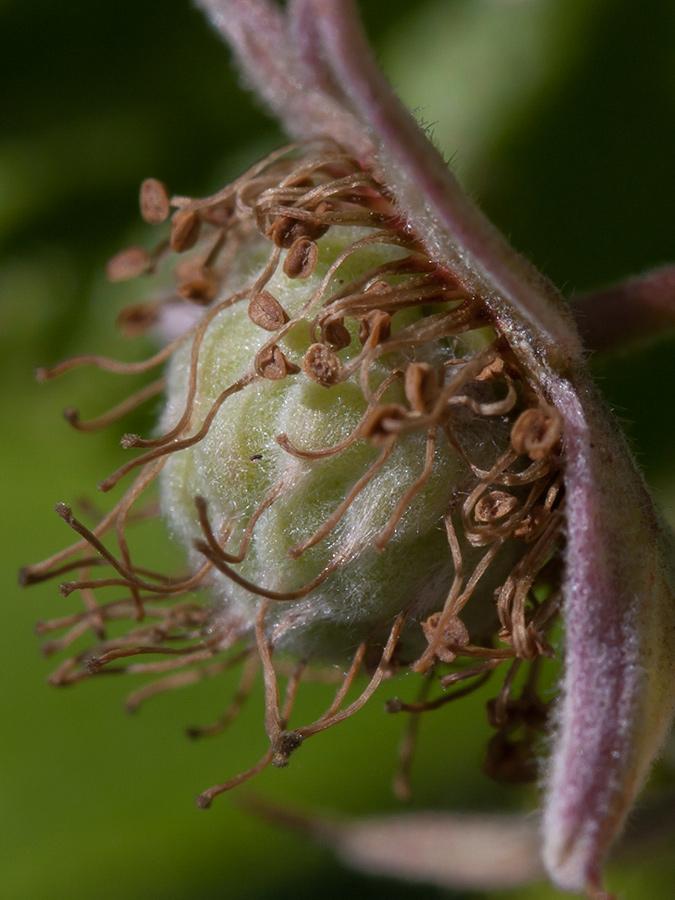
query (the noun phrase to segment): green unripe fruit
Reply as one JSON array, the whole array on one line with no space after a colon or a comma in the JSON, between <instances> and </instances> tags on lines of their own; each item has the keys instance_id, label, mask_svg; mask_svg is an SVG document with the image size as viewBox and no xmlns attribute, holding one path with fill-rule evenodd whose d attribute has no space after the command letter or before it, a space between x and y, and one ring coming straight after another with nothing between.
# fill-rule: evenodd
<instances>
[{"instance_id":1,"label":"green unripe fruit","mask_svg":"<svg viewBox=\"0 0 675 900\"><path fill-rule=\"evenodd\" d=\"M230 529L225 551L237 554L248 523L267 498L274 498L255 524L243 561L232 567L245 580L275 593L298 592L339 559L334 570L302 599L276 603L273 618L286 632L278 643L322 655L342 654L375 631L384 634L397 614L406 609L419 621L441 606L455 574L443 520L457 490L467 478L468 467L442 435L437 436L432 471L402 511L385 546L377 545L405 492L420 478L425 465L427 429L410 431L380 446L359 435L340 451L318 459L299 458L276 442L284 434L295 448L312 451L343 444L356 431L368 407L357 369L349 378L325 387L300 370L276 381L261 376L223 402L206 435L192 447L172 454L162 474L162 504L173 531L187 545L202 537L194 497L204 497L216 536ZM271 335L252 321L246 298L220 311L208 325L199 349L196 390L192 412L193 430L199 427L221 392L253 371L253 361ZM316 309L303 316L303 307L319 288L332 262L351 245L372 233L372 229L332 228L318 242L318 262L312 274L303 280L287 278L280 263L266 288L292 320L299 318L284 338L284 357L299 362L313 342L309 327ZM450 356L447 340L408 346L374 358L367 374L371 391L412 363L427 363L435 373ZM329 296L367 272L405 256L405 250L378 242L354 251L334 274L325 293ZM162 425L168 430L182 414L188 391L191 346L185 346L173 359L169 375L168 404ZM249 624L255 615L256 595L221 572L214 574L214 589L224 602L228 616ZM269 252L269 244L259 242L242 255L224 288L224 296L235 295L257 281ZM351 343L336 354L346 368L362 350L356 322L347 320ZM319 532L352 493L342 515L318 542L297 555L303 543ZM380 403L406 404L402 377L396 377ZM420 319L423 308L413 307L396 315L396 332ZM384 456L384 461L369 479L363 477Z\"/></svg>"}]
</instances>

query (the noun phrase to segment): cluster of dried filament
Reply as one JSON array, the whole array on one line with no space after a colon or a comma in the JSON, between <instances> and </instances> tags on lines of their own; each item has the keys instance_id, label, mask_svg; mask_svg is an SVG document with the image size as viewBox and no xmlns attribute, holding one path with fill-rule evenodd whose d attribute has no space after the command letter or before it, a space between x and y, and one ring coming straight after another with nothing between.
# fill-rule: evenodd
<instances>
[{"instance_id":1,"label":"cluster of dried filament","mask_svg":"<svg viewBox=\"0 0 675 900\"><path fill-rule=\"evenodd\" d=\"M74 358L38 372L41 381L83 364L123 374L156 371L178 351L188 359L182 410L159 437L124 436L123 446L141 451L99 486L108 492L126 476L135 476L119 501L90 529L63 503L56 510L77 535L75 544L21 573L25 584L73 574L60 588L63 595L80 592L82 611L39 625L40 634L63 633L45 644L45 653L61 652L92 630L98 643L67 660L51 675L53 684L68 685L95 674L123 672L159 675L129 697L130 710L152 695L242 666L241 682L223 718L191 734L216 734L232 720L262 670L270 749L254 768L198 797L200 806L272 763L281 766L304 739L354 714L397 667L406 664L423 677L419 702L389 701L388 710L411 713L411 727L404 743L399 791L405 793L412 741L419 715L482 685L499 666L508 670L488 716L497 731L489 746L487 769L496 776L518 781L532 774L531 744L545 723L547 708L536 692L541 658L552 654L547 638L558 609L563 494L559 418L511 354L507 338L495 331L481 298L466 291L449 270L429 259L422 238L410 233L385 189L337 146L317 143L289 147L270 156L222 191L204 199L170 198L161 182L146 180L141 189L141 211L146 221L160 226L171 214L170 233L152 252L133 246L110 261L107 275L115 281L173 266L175 287L121 313L119 322L126 337L157 327L170 341L149 360L128 365L94 355ZM441 453L455 453L463 471L441 520L453 574L449 590L427 599L425 613L414 602L362 635L327 711L312 724L290 728L289 717L302 678L332 678L316 659L293 664L283 652L284 635L297 626L297 602L308 603L322 584L348 570L350 554L337 551L303 588L280 592L252 582L240 571L258 527L284 488L275 483L250 516L233 546L233 526L214 522L206 498L194 496L194 517L201 535L193 541L191 570L179 576L146 569L131 550L130 533L158 511L152 485L171 456L203 442L232 397L262 383L306 378L330 392L348 380L360 388L363 404L359 422L347 437L328 447L298 446L284 433L269 436L290 457L309 461L333 458L362 441L378 451L320 527L290 548L288 566L333 534L349 508L411 432L423 436L418 475L399 487L399 497L373 544L386 555L400 521L430 479ZM221 384L206 413L197 409L203 347L210 326L235 307L243 309L263 337L246 370L233 383ZM86 423L70 408L65 416L75 429L89 431L105 427L163 391L165 378L158 378L119 406ZM298 309L289 312L268 288L278 269L290 280L312 284ZM230 272L253 246L268 259L243 288L228 291ZM334 258L324 261L325 274L315 283L324 235L347 228L359 235ZM228 614L227 600L212 597L216 578L249 595L251 615ZM377 245L396 249L384 261L344 278L355 253ZM486 579L490 585L478 616L463 614ZM362 671L369 673L366 685L353 700L353 685ZM439 678L443 694L430 700L427 692ZM290 336L302 333L302 354ZM280 700L279 679L286 679L285 699ZM119 637L121 619L133 624ZM517 676L523 663L530 667L526 677Z\"/></svg>"}]
</instances>

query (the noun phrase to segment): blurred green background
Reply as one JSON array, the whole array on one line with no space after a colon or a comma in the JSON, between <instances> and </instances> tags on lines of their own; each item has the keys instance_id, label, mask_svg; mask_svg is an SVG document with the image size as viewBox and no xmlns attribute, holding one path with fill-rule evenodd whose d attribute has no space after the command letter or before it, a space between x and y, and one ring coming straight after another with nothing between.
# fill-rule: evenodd
<instances>
[{"instance_id":1,"label":"blurred green background","mask_svg":"<svg viewBox=\"0 0 675 900\"><path fill-rule=\"evenodd\" d=\"M226 737L194 743L182 736L183 727L210 721L224 709L234 685L226 678L156 699L132 719L122 713L125 680L103 679L58 692L44 685L54 661L41 659L32 623L73 610L51 583L20 593L15 570L64 546L67 527L51 512L56 501L76 501L119 463L121 453L112 434L78 435L68 429L59 412L72 403L91 415L123 397L126 387L103 373L74 374L40 387L32 379L33 367L84 350L118 353L112 325L118 308L138 295L138 286L107 286L101 274L105 260L128 241L149 239L135 209L139 180L154 174L180 193L207 193L281 141L277 130L238 85L226 51L187 0L1 0L0 5L0 368L2 375L2 554L4 627L0 799L0 896L10 899L215 900L222 898L330 898L353 894L376 898L469 897L435 888L405 885L346 872L322 849L256 821L238 808L236 794L220 799L208 813L194 808L193 795L249 766L265 748L259 692ZM361 9L385 71L431 131L467 187L516 245L569 294L582 292L675 258L675 8L670 0L434 0L362 0ZM385 715L377 699L357 717L307 744L284 771L267 771L253 787L265 796L306 808L361 814L401 808L389 791L403 721ZM595 372L626 429L667 516L675 520L674 354L673 338L593 363ZM486 736L482 695L434 714L424 724L414 772L414 808L484 809L534 807L537 793L497 787L479 772ZM675 852L612 868L610 884L628 898L670 898L675 870ZM298 720L307 720L325 699L324 689L310 687L298 707ZM540 884L505 896L546 899L556 893ZM380 700L413 690L403 681L380 690ZM652 790L674 778L664 761ZM129 359L144 352L131 346L121 350ZM132 430L151 428L140 416Z\"/></svg>"}]
</instances>

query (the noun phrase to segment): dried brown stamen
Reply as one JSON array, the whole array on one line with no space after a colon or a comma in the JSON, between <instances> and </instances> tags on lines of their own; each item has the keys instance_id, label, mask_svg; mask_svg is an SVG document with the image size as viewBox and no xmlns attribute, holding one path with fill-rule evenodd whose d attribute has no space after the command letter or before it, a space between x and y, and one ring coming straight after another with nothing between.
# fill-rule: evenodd
<instances>
[{"instance_id":1,"label":"dried brown stamen","mask_svg":"<svg viewBox=\"0 0 675 900\"><path fill-rule=\"evenodd\" d=\"M323 344L315 343L310 346L302 360L302 368L306 375L318 384L328 387L338 383L342 379L343 369L342 362L335 352Z\"/></svg>"},{"instance_id":2,"label":"dried brown stamen","mask_svg":"<svg viewBox=\"0 0 675 900\"><path fill-rule=\"evenodd\" d=\"M404 382L406 397L412 409L417 412L422 413L428 412L435 402L439 391L438 376L429 363L410 363L406 370Z\"/></svg>"},{"instance_id":3,"label":"dried brown stamen","mask_svg":"<svg viewBox=\"0 0 675 900\"><path fill-rule=\"evenodd\" d=\"M516 497L503 491L492 491L480 498L474 508L474 514L477 521L485 523L492 523L500 520L512 513L518 506L518 501Z\"/></svg>"},{"instance_id":4,"label":"dried brown stamen","mask_svg":"<svg viewBox=\"0 0 675 900\"><path fill-rule=\"evenodd\" d=\"M218 289L218 279L216 275L208 270L202 270L201 274L197 277L181 282L178 286L178 292L183 298L199 305L208 305L216 296Z\"/></svg>"},{"instance_id":5,"label":"dried brown stamen","mask_svg":"<svg viewBox=\"0 0 675 900\"><path fill-rule=\"evenodd\" d=\"M157 305L144 303L145 304L135 304L125 307L118 316L116 322L122 333L125 338L131 339L145 333L157 323L159 312Z\"/></svg>"},{"instance_id":6,"label":"dried brown stamen","mask_svg":"<svg viewBox=\"0 0 675 900\"><path fill-rule=\"evenodd\" d=\"M141 215L147 223L155 225L162 223L168 218L170 210L170 202L168 190L164 184L156 179L150 178L143 181L141 185L139 199Z\"/></svg>"},{"instance_id":7,"label":"dried brown stamen","mask_svg":"<svg viewBox=\"0 0 675 900\"><path fill-rule=\"evenodd\" d=\"M279 302L267 291L262 291L254 294L249 301L248 310L249 317L253 323L266 330L272 332L278 331L285 323L289 321L289 317Z\"/></svg>"},{"instance_id":8,"label":"dried brown stamen","mask_svg":"<svg viewBox=\"0 0 675 900\"><path fill-rule=\"evenodd\" d=\"M314 271L318 258L318 248L315 242L306 237L299 237L294 242L290 248L283 265L284 274L289 278L305 279L309 277Z\"/></svg>"},{"instance_id":9,"label":"dried brown stamen","mask_svg":"<svg viewBox=\"0 0 675 900\"><path fill-rule=\"evenodd\" d=\"M515 451L520 454L527 455L533 460L538 460L547 456L558 442L561 433L562 421L559 413L551 407L547 409L533 408L524 411L516 421L511 432L511 443Z\"/></svg>"},{"instance_id":10,"label":"dried brown stamen","mask_svg":"<svg viewBox=\"0 0 675 900\"><path fill-rule=\"evenodd\" d=\"M275 381L284 379L289 374L294 374L300 371L300 367L289 361L276 343L272 345L267 345L256 355L255 364L255 368L258 374L267 379Z\"/></svg>"},{"instance_id":11,"label":"dried brown stamen","mask_svg":"<svg viewBox=\"0 0 675 900\"><path fill-rule=\"evenodd\" d=\"M177 253L182 253L192 248L198 241L201 228L201 220L199 216L195 211L183 210L179 210L174 213L171 222L170 245L173 251Z\"/></svg>"},{"instance_id":12,"label":"dried brown stamen","mask_svg":"<svg viewBox=\"0 0 675 900\"><path fill-rule=\"evenodd\" d=\"M105 273L108 280L112 282L117 282L132 279L144 273L149 269L151 262L150 254L143 247L133 246L124 249L111 258L106 264Z\"/></svg>"},{"instance_id":13,"label":"dried brown stamen","mask_svg":"<svg viewBox=\"0 0 675 900\"><path fill-rule=\"evenodd\" d=\"M325 234L330 226L330 221L326 222L318 221L316 215L325 214L329 208L327 204L323 204L314 214L300 215L306 211L286 209L288 210L276 209L275 211L279 216L266 232L266 236L278 247L284 249L290 249L297 240L305 239L313 243Z\"/></svg>"},{"instance_id":14,"label":"dried brown stamen","mask_svg":"<svg viewBox=\"0 0 675 900\"><path fill-rule=\"evenodd\" d=\"M332 320L322 325L321 332L322 343L330 344L333 349L337 351L347 348L351 342L351 335L349 331L345 326L343 320Z\"/></svg>"}]
</instances>

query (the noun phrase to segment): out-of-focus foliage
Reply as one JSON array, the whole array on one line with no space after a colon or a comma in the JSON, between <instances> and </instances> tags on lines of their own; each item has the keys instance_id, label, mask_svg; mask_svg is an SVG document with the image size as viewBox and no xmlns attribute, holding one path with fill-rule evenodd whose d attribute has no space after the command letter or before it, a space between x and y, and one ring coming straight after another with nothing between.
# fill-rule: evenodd
<instances>
[{"instance_id":1,"label":"out-of-focus foliage","mask_svg":"<svg viewBox=\"0 0 675 900\"><path fill-rule=\"evenodd\" d=\"M160 177L178 192L200 193L217 186L280 141L278 132L239 88L226 51L186 0L100 0L6 0L0 6L0 369L2 380L4 643L3 653L0 895L12 900L261 898L328 898L361 892L373 898L437 897L444 892L368 879L342 872L323 851L253 820L238 809L236 794L199 813L191 803L196 792L249 766L265 747L259 691L227 736L194 744L182 737L181 728L215 719L227 703L235 682L224 679L155 700L131 720L120 709L128 684L113 677L57 693L43 683L54 661L41 661L31 623L72 610L52 583L23 594L14 587L16 567L62 547L70 535L51 510L55 502L80 498L121 460L112 435L77 436L60 419L60 408L73 404L92 414L127 393L112 375L72 375L39 388L32 381L32 367L86 349L116 353L115 312L137 294L138 286L106 286L100 273L105 259L128 241L150 239L136 212L137 184L148 175ZM363 0L362 9L384 66L406 100L419 109L474 194L515 243L568 292L581 291L675 258L673 153L675 142L675 10L670 0L636 4L630 0L396 0ZM376 700L356 718L307 744L284 772L267 771L253 788L283 802L359 814L398 807L388 791L403 721L385 715ZM490 691L430 716L424 727L413 779L415 806L479 809L533 806L537 795L492 785L479 771L487 731L481 705ZM675 376L672 341L597 364L603 387L622 415L650 480L675 520L675 419L671 397ZM614 870L612 880L629 897L670 898L674 862L636 860ZM308 719L325 697L325 688L308 687L297 716ZM381 699L407 691L406 682L381 689ZM171 553L158 534L153 552L158 559ZM518 897L549 897L553 892L540 886ZM140 416L129 430L150 430L151 422ZM672 778L663 764L655 786ZM144 348L122 347L127 359Z\"/></svg>"}]
</instances>

